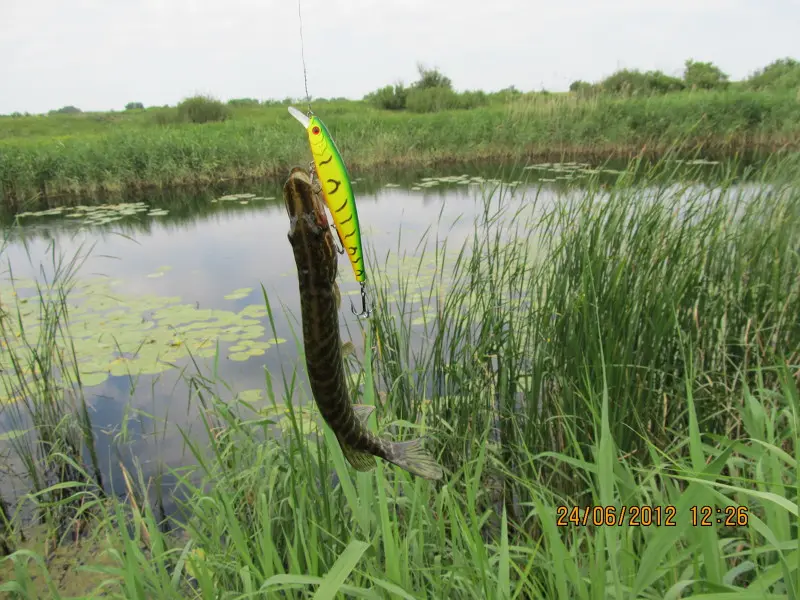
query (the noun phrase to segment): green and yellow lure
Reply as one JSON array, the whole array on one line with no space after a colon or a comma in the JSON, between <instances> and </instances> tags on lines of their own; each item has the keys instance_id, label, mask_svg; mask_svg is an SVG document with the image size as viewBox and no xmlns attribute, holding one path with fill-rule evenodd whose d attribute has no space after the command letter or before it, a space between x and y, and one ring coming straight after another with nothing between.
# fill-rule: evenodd
<instances>
[{"instance_id":1,"label":"green and yellow lure","mask_svg":"<svg viewBox=\"0 0 800 600\"><path fill-rule=\"evenodd\" d=\"M307 115L293 107L288 107L289 113L306 128L310 147L317 175L320 181L324 198L333 218L335 227L342 246L346 249L356 279L361 285L362 302L365 301L365 292L366 276L359 219L351 183L347 170L333 139L322 121L311 112ZM364 304L362 315L369 315Z\"/></svg>"}]
</instances>

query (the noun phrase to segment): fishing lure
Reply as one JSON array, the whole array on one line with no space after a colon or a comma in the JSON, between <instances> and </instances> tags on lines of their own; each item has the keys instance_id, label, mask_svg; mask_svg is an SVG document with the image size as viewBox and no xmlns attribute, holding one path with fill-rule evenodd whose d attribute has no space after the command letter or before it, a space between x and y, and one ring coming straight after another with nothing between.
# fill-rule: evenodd
<instances>
[{"instance_id":1,"label":"fishing lure","mask_svg":"<svg viewBox=\"0 0 800 600\"><path fill-rule=\"evenodd\" d=\"M367 316L371 313L366 309L366 277L360 226L353 190L347 170L333 139L322 121L310 111L307 115L293 107L288 107L289 113L306 128L310 147L316 172L321 184L323 196L333 218L335 228L342 246L346 249L355 277L361 288L362 311L358 314L352 306L353 313L359 316Z\"/></svg>"}]
</instances>

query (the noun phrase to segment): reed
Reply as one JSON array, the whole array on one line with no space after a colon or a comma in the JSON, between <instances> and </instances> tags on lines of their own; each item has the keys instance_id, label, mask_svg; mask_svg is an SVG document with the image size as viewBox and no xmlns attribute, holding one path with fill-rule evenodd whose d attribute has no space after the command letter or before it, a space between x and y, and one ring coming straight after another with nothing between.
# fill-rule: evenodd
<instances>
[{"instance_id":1,"label":"reed","mask_svg":"<svg viewBox=\"0 0 800 600\"><path fill-rule=\"evenodd\" d=\"M125 598L359 597L364 598L797 598L800 590L797 566L800 334L800 210L796 158L783 157L734 186L734 175L713 189L670 179L671 163L637 163L610 188L597 184L552 206L533 198L518 204L511 189L490 190L471 239L461 248L448 248L445 240L421 238L418 270L440 273L428 289L415 289L416 274L383 265L374 279L375 318L354 334L364 356L346 361L362 383L362 401L378 403L381 435L428 435L448 473L442 483L427 482L382 463L369 474L350 470L329 430L311 424L298 381L303 378L301 355L278 376L266 375L267 410L219 393L212 377L186 376L191 399L202 407L203 437L182 433L196 466L173 471L183 498L168 534L148 501L143 475L125 471L125 498L88 497L108 563L84 567L103 584L96 589ZM14 568L15 578L0 587L20 598L44 597L31 576L37 554L19 551L2 560ZM424 331L416 329L407 308L416 301L426 305ZM600 507L585 520L572 507ZM273 328L273 300L263 294ZM276 436L275 420L286 420Z\"/></svg>"},{"instance_id":2,"label":"reed","mask_svg":"<svg viewBox=\"0 0 800 600\"><path fill-rule=\"evenodd\" d=\"M635 156L643 150L659 155L676 145L689 154L700 150L715 157L774 150L783 147L797 148L800 111L794 92L757 92L753 91L689 92L649 97L620 98L603 96L586 99L560 94L511 95L507 101L467 110L449 110L425 114L376 110L361 102L315 102L315 110L326 123L353 172L385 166L415 166L437 161L508 160L578 156L603 160L611 156ZM143 188L199 184L284 174L292 165L308 161L307 142L283 106L231 106L232 117L224 122L183 123L173 108L105 114L58 115L0 119L0 206L11 213L38 199L47 198L52 206L64 201L63 195L121 194Z\"/></svg>"}]
</instances>

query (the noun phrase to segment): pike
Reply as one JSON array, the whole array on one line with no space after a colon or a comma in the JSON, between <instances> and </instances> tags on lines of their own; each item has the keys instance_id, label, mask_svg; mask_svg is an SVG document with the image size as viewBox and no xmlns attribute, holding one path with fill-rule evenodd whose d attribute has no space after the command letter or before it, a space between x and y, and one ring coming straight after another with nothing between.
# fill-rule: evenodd
<instances>
[{"instance_id":1,"label":"pike","mask_svg":"<svg viewBox=\"0 0 800 600\"><path fill-rule=\"evenodd\" d=\"M367 428L367 421L375 406L351 404L345 376L339 327L338 310L341 299L336 279L338 267L335 245L322 200L306 172L301 168L295 166L284 186L283 196L290 222L288 238L293 250L298 275L305 356L311 391L322 416L335 435L344 455L353 468L359 471L368 471L376 467L375 457L379 457L420 477L428 479L440 479L444 473L433 457L423 448L421 438L403 442L392 442L378 437Z\"/></svg>"}]
</instances>

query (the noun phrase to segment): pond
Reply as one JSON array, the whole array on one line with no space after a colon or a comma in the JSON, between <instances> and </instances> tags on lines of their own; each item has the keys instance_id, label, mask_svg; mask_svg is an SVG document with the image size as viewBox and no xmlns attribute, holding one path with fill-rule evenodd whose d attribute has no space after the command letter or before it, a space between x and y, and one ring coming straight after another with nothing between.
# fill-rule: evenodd
<instances>
[{"instance_id":1,"label":"pond","mask_svg":"<svg viewBox=\"0 0 800 600\"><path fill-rule=\"evenodd\" d=\"M135 456L147 476L157 461L176 468L189 460L179 426L190 433L199 426L197 405L189 402L185 374L200 372L214 379L220 399L242 397L263 408L270 378L276 381L300 367L298 341L302 342L296 269L287 236L289 223L282 201L282 180L218 187L179 196L159 193L129 204L85 204L20 214L18 226L6 225L0 302L15 315L18 306L26 336L35 340L39 323L39 296L34 281L49 282L75 267L74 283L68 298L70 333L97 434L98 455L107 480L120 482L116 449L124 440L127 456ZM445 240L454 256L474 229L473 221L490 195L512 208L535 196L537 206L548 206L579 190L586 177L598 177L613 184L623 167L595 169L579 162L511 169L490 165L399 173L385 172L379 177L353 179L370 269L412 274L413 289L409 289L412 323L422 326L424 305L434 278L447 280L447 273L437 273L432 248ZM358 318L350 312L350 299L359 306L358 288L345 254L339 257L339 283L343 298L340 319L343 340L352 340L360 357L362 345ZM0 432L10 430L14 421L9 401L14 391L0 389L6 408L0 416ZM20 485L7 478L0 491L5 499L17 495ZM300 377L297 402L308 401L307 383ZM267 313L264 293L268 298L272 319ZM0 366L10 370L6 355Z\"/></svg>"}]
</instances>

